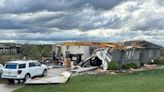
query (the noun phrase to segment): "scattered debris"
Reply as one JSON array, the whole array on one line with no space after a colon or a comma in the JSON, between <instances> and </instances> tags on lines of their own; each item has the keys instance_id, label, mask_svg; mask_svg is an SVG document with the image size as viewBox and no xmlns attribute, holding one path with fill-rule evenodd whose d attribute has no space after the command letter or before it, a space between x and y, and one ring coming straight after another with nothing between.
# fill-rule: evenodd
<instances>
[{"instance_id":1,"label":"scattered debris","mask_svg":"<svg viewBox=\"0 0 164 92\"><path fill-rule=\"evenodd\" d=\"M62 68L62 66L56 65L50 65L46 67L48 68L46 69L58 68Z\"/></svg>"},{"instance_id":2,"label":"scattered debris","mask_svg":"<svg viewBox=\"0 0 164 92\"><path fill-rule=\"evenodd\" d=\"M155 64L150 65L146 64L144 64L144 67L148 69L152 69L156 67L158 66Z\"/></svg>"},{"instance_id":3,"label":"scattered debris","mask_svg":"<svg viewBox=\"0 0 164 92\"><path fill-rule=\"evenodd\" d=\"M98 68L96 67L75 67L75 69L70 70L71 72L76 73L80 73L89 71L96 70Z\"/></svg>"},{"instance_id":4,"label":"scattered debris","mask_svg":"<svg viewBox=\"0 0 164 92\"><path fill-rule=\"evenodd\" d=\"M69 78L71 75L71 73L67 71L65 71L61 73L62 74L57 76L46 78L32 79L27 80L25 83L26 84L51 84L62 83L66 83Z\"/></svg>"},{"instance_id":5,"label":"scattered debris","mask_svg":"<svg viewBox=\"0 0 164 92\"><path fill-rule=\"evenodd\" d=\"M112 56L108 53L108 49L101 49L103 50L99 50L96 54L98 58L102 61L102 66L104 70L107 70L108 68L108 63L111 62L112 58Z\"/></svg>"},{"instance_id":6,"label":"scattered debris","mask_svg":"<svg viewBox=\"0 0 164 92\"><path fill-rule=\"evenodd\" d=\"M115 75L113 74L117 74L114 72L110 72L110 74Z\"/></svg>"},{"instance_id":7,"label":"scattered debris","mask_svg":"<svg viewBox=\"0 0 164 92\"><path fill-rule=\"evenodd\" d=\"M112 58L112 57L109 52L109 48L105 49L100 49L94 50L97 52L94 53L89 57L85 60L79 64L79 65L83 67L87 65L88 64L90 64L94 66L102 66L103 69L106 70L108 69L108 63L111 62ZM88 63L89 62L91 63Z\"/></svg>"}]
</instances>

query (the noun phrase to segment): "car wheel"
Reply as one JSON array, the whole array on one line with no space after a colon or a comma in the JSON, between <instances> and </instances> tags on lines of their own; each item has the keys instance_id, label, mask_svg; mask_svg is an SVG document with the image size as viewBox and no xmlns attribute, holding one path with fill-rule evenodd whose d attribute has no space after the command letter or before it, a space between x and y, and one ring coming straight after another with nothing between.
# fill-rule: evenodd
<instances>
[{"instance_id":1,"label":"car wheel","mask_svg":"<svg viewBox=\"0 0 164 92\"><path fill-rule=\"evenodd\" d=\"M42 76L45 77L47 76L47 70L44 70Z\"/></svg>"},{"instance_id":2,"label":"car wheel","mask_svg":"<svg viewBox=\"0 0 164 92\"><path fill-rule=\"evenodd\" d=\"M8 79L9 84L10 83L14 83L14 79Z\"/></svg>"},{"instance_id":3,"label":"car wheel","mask_svg":"<svg viewBox=\"0 0 164 92\"><path fill-rule=\"evenodd\" d=\"M29 79L30 79L30 74L26 74L24 80L24 82Z\"/></svg>"},{"instance_id":4,"label":"car wheel","mask_svg":"<svg viewBox=\"0 0 164 92\"><path fill-rule=\"evenodd\" d=\"M20 83L20 80L19 79L15 79L13 80L14 84L16 84Z\"/></svg>"}]
</instances>

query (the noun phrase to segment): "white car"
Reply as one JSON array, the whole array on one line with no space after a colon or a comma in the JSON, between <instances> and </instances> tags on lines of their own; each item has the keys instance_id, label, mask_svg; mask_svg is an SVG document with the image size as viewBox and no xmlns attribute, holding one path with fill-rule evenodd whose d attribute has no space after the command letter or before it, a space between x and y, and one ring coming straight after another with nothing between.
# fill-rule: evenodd
<instances>
[{"instance_id":1,"label":"white car","mask_svg":"<svg viewBox=\"0 0 164 92\"><path fill-rule=\"evenodd\" d=\"M3 70L3 66L4 65L0 64L0 77L1 79L1 75Z\"/></svg>"},{"instance_id":2,"label":"white car","mask_svg":"<svg viewBox=\"0 0 164 92\"><path fill-rule=\"evenodd\" d=\"M25 81L30 78L37 76L47 76L47 66L38 62L39 61L29 60L25 60L23 61L10 61L6 63L3 69L2 78L8 79L10 83L11 82L14 82L12 81L18 80L18 81L23 79Z\"/></svg>"}]
</instances>

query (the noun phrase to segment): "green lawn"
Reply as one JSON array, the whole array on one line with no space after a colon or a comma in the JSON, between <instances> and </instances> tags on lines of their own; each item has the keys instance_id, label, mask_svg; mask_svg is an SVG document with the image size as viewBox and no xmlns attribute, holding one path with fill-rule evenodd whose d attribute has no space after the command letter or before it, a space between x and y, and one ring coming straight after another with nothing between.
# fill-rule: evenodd
<instances>
[{"instance_id":1,"label":"green lawn","mask_svg":"<svg viewBox=\"0 0 164 92\"><path fill-rule=\"evenodd\" d=\"M103 76L89 75L78 76L71 78L66 84L62 84L44 85L28 85L13 92L164 92L164 69L158 69L160 70L156 70L140 72L129 74L110 75Z\"/></svg>"}]
</instances>

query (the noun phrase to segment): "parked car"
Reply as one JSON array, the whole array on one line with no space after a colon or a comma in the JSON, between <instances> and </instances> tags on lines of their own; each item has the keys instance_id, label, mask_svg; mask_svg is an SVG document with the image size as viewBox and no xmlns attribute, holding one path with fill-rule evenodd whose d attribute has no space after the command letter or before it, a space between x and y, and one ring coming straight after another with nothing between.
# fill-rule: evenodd
<instances>
[{"instance_id":1,"label":"parked car","mask_svg":"<svg viewBox=\"0 0 164 92\"><path fill-rule=\"evenodd\" d=\"M11 82L17 81L24 80L24 83L27 79L37 76L47 76L47 66L38 62L39 61L29 60L25 60L23 61L10 61L6 63L3 69L2 78L8 79L10 83Z\"/></svg>"},{"instance_id":2,"label":"parked car","mask_svg":"<svg viewBox=\"0 0 164 92\"><path fill-rule=\"evenodd\" d=\"M3 70L3 66L4 65L0 64L0 77L1 79L1 75Z\"/></svg>"}]
</instances>

